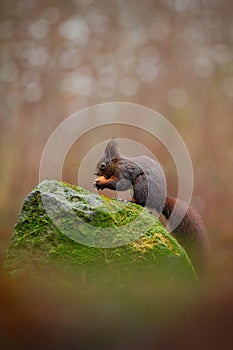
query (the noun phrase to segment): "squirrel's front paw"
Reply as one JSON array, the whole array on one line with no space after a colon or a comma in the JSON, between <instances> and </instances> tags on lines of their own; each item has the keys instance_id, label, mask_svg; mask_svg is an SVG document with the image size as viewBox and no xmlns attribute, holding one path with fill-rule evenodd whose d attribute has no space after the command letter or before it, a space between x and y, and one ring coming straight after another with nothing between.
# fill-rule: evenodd
<instances>
[{"instance_id":1,"label":"squirrel's front paw","mask_svg":"<svg viewBox=\"0 0 233 350\"><path fill-rule=\"evenodd\" d=\"M93 185L93 187L97 189L98 190L103 190L105 188L104 184L98 183L99 182L94 182Z\"/></svg>"}]
</instances>

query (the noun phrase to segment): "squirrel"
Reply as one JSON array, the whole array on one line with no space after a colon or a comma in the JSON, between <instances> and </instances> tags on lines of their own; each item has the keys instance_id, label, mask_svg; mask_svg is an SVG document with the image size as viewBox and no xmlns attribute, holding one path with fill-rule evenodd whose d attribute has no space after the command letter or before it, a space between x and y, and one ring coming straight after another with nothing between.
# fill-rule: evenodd
<instances>
[{"instance_id":1,"label":"squirrel","mask_svg":"<svg viewBox=\"0 0 233 350\"><path fill-rule=\"evenodd\" d=\"M175 198L167 196L166 183L165 175L161 166L157 161L146 156L141 156L130 158L124 157L119 154L118 146L116 140L112 138L106 146L105 153L97 164L95 175L97 176L94 182L94 187L98 190L102 190L106 188L113 190L123 191L133 188L132 202L144 207L155 210L158 214L162 214L166 220L169 220L174 207L177 201L178 208L182 209L185 203ZM189 207L181 221L171 234L175 237L178 242L185 250L197 271L201 269L205 264L209 250L206 231L201 218L194 208Z\"/></svg>"}]
</instances>

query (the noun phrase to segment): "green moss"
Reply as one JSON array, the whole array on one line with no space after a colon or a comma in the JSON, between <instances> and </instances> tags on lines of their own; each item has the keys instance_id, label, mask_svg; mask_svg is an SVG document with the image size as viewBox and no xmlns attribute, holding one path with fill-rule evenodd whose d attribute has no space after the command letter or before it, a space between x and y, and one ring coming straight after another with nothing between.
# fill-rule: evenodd
<instances>
[{"instance_id":1,"label":"green moss","mask_svg":"<svg viewBox=\"0 0 233 350\"><path fill-rule=\"evenodd\" d=\"M188 276L195 279L195 272L186 254L174 238L170 236L160 222L145 209L132 203L124 203L91 193L79 187L56 181L44 181L29 194L24 203L23 208L10 241L5 267L10 272L21 270L32 270L36 268L51 268L56 270L71 271L78 275L85 273L90 277L104 274L114 280L120 276L122 280L132 272L151 271L155 274L165 275L173 279L178 276ZM89 246L81 243L88 241Z\"/></svg>"}]
</instances>

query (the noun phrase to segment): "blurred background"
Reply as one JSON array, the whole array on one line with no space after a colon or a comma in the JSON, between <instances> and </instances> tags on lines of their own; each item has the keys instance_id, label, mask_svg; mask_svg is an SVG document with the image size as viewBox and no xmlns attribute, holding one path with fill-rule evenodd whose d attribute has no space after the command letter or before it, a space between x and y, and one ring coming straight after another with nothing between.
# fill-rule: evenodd
<instances>
[{"instance_id":1,"label":"blurred background","mask_svg":"<svg viewBox=\"0 0 233 350\"><path fill-rule=\"evenodd\" d=\"M215 279L229 284L233 277L232 185L233 145L233 3L229 0L143 0L116 1L72 0L65 1L9 0L0 2L0 99L1 103L0 116L1 125L0 134L1 149L0 158L0 220L1 224L0 239L1 260L3 259L11 233L26 196L39 180L38 173L41 155L47 140L56 127L71 114L91 105L111 101L123 101L141 104L156 110L170 120L185 140L193 162L195 177L193 204L202 214L208 233L212 249L211 270ZM107 128L99 128L78 140L67 157L64 168L64 181L75 182L77 175L76 168L90 148L97 143L112 136ZM124 128L119 126L115 134L119 137L130 137L148 146L161 161L168 179L170 194L176 193L176 170L168 155L161 145L150 143L149 136L140 131L125 132ZM93 178L92 172L86 176Z\"/></svg>"},{"instance_id":2,"label":"blurred background","mask_svg":"<svg viewBox=\"0 0 233 350\"><path fill-rule=\"evenodd\" d=\"M47 140L58 125L73 113L94 104L113 101L133 102L155 109L171 121L185 141L193 161L195 184L192 203L200 211L207 229L212 251L209 269L210 287L205 289L200 300L193 300L191 291L174 294L172 290L159 292L153 288L154 278L147 286L137 281L128 290L110 292L104 291L84 294L77 280L72 292L62 279L51 286L51 275L35 282L35 271L32 280L25 275L9 281L0 277L0 318L1 348L7 349L76 348L86 344L88 349L101 343L100 349L154 349L155 343L159 348L180 349L232 349L233 275L232 187L233 150L233 2L229 0L100 0L8 0L0 2L0 159L0 263L4 260L8 242L25 197L38 182L40 159ZM152 137L141 130L130 129L119 126L98 128L84 135L71 147L64 164L63 180L76 184L79 165L91 148L114 135L121 138L131 138L149 149L161 162L167 177L169 193L175 196L177 189L177 178L176 169L166 149ZM86 174L86 187L93 191L90 185L94 178L93 172ZM185 302L190 296L193 302Z\"/></svg>"}]
</instances>

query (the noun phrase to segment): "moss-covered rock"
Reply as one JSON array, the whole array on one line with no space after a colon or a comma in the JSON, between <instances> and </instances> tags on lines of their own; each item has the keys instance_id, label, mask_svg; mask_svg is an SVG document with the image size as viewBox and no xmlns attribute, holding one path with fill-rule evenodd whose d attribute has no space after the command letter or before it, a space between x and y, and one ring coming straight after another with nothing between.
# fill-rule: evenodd
<instances>
[{"instance_id":1,"label":"moss-covered rock","mask_svg":"<svg viewBox=\"0 0 233 350\"><path fill-rule=\"evenodd\" d=\"M145 209L132 203L127 203L111 199L91 193L79 187L56 181L44 181L35 188L28 196L25 201L9 245L5 266L8 272L12 274L21 271L39 269L50 269L67 273L73 272L76 276L84 274L90 279L100 276L110 280L118 280L123 281L133 274L150 273L156 278L161 276L173 281L182 277L195 279L195 272L184 250L173 237L169 235L160 222Z\"/></svg>"}]
</instances>

